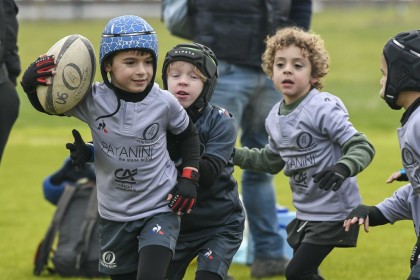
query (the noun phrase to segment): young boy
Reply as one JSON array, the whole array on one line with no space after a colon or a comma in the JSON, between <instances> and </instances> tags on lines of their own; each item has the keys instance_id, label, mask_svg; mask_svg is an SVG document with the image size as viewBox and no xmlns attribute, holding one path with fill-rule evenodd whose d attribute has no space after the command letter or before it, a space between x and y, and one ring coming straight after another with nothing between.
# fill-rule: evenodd
<instances>
[{"instance_id":1,"label":"young boy","mask_svg":"<svg viewBox=\"0 0 420 280\"><path fill-rule=\"evenodd\" d=\"M403 166L409 181L409 183L399 188L391 197L387 198L375 206L360 205L353 210L344 222L345 231L352 230L354 224L363 225L366 232L368 232L369 225L374 226L397 222L401 220L412 220L414 224L414 229L418 240L413 250L410 261L412 269L408 280L420 279L420 263L418 259L420 251L420 173L419 165L420 161L420 148L418 140L420 136L420 79L418 75L420 68L420 30L412 30L405 32L399 33L385 44L381 61L381 68L382 76L380 82L381 86L380 97L384 99L392 109L399 109L404 108L405 112L401 119L401 126L398 130L398 135L401 151Z\"/></svg>"},{"instance_id":2,"label":"young boy","mask_svg":"<svg viewBox=\"0 0 420 280\"><path fill-rule=\"evenodd\" d=\"M176 247L175 254L168 270L167 279L174 280L182 280L190 262L197 257L197 269L195 279L210 280L217 280L226 279L228 270L235 254L241 245L244 226L244 212L239 197L237 183L233 176L234 167L231 161L231 157L236 141L237 129L234 117L223 109L209 104L218 76L216 55L207 47L199 44L179 44L167 53L163 64L162 77L164 88L171 92L186 110L198 129L201 145L201 158L199 164L200 173L198 199L193 212L189 215L184 215L181 220L181 228ZM180 142L168 140L168 148L173 159L181 158L177 148Z\"/></svg>"},{"instance_id":3,"label":"young boy","mask_svg":"<svg viewBox=\"0 0 420 280\"><path fill-rule=\"evenodd\" d=\"M99 270L103 273L111 275L111 279L165 279L167 268L173 255L180 225L180 217L176 214L190 213L195 202L198 185L199 138L195 126L176 98L166 91L162 90L154 82L157 66L158 42L154 29L141 17L126 15L111 19L104 28L100 45L100 68L104 83L94 83L87 97L65 115L78 118L90 126L95 147L94 159L98 192L98 209L101 217L100 238L100 255ZM36 96L36 85L41 84L48 84L44 78L53 74L51 69L54 65L54 58L46 56L31 64L22 79L22 85L34 107L42 111ZM180 140L183 163L182 176L177 180L177 170L166 148L166 131L173 133ZM83 140L77 131L72 131L76 142L66 145L74 159L77 147L85 147ZM86 146L84 153L85 158L79 156L77 164L82 165L89 159L90 148Z\"/></svg>"},{"instance_id":4,"label":"young boy","mask_svg":"<svg viewBox=\"0 0 420 280\"><path fill-rule=\"evenodd\" d=\"M370 163L374 155L374 149L365 136L354 128L349 119L348 112L340 99L332 94L318 91L323 87L321 79L328 73L329 59L322 39L318 35L292 27L281 29L268 39L266 49L263 55L263 70L273 80L275 87L283 94L283 100L275 105L266 119L266 129L269 135L269 144L262 149L235 148L234 163L242 168L275 174L284 168L284 174L288 176L293 195L293 204L296 209L296 218L287 226L288 242L294 250L294 254L286 270L286 279L323 279L318 273L318 268L326 256L336 247L356 247L358 232L357 227L346 233L342 227L342 223L352 209L360 203L361 199L355 176Z\"/></svg>"}]
</instances>

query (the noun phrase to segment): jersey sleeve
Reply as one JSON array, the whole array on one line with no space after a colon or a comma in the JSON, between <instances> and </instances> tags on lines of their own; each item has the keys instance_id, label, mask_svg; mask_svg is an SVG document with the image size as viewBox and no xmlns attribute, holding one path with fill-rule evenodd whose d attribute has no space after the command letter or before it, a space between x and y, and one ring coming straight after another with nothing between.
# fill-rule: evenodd
<instances>
[{"instance_id":1,"label":"jersey sleeve","mask_svg":"<svg viewBox=\"0 0 420 280\"><path fill-rule=\"evenodd\" d=\"M391 197L387 198L378 204L376 206L391 223L401 220L409 220L413 219L411 207L410 198L412 195L411 186L412 185L408 184L403 186L396 191L394 193Z\"/></svg>"},{"instance_id":2,"label":"jersey sleeve","mask_svg":"<svg viewBox=\"0 0 420 280\"><path fill-rule=\"evenodd\" d=\"M318 128L321 133L325 135L334 142L342 146L354 135L358 132L354 127L350 121L348 112L345 106L341 100L337 97L330 94L324 93L319 93L319 96L316 101L317 107L317 113L314 118L315 124Z\"/></svg>"}]
</instances>

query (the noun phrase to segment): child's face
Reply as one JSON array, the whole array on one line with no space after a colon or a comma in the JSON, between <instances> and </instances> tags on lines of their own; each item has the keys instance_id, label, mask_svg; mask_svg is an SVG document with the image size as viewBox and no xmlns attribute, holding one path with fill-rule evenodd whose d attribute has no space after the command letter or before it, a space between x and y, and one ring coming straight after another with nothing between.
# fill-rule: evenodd
<instances>
[{"instance_id":1,"label":"child's face","mask_svg":"<svg viewBox=\"0 0 420 280\"><path fill-rule=\"evenodd\" d=\"M386 82L387 82L387 74L388 70L386 61L384 55L382 55L381 60L381 73L382 73L380 81L381 88L379 92L380 97L383 98L384 98Z\"/></svg>"},{"instance_id":2,"label":"child's face","mask_svg":"<svg viewBox=\"0 0 420 280\"><path fill-rule=\"evenodd\" d=\"M282 94L286 104L291 104L309 92L311 86L317 79L313 78L311 74L311 64L308 58L303 56L301 49L293 45L277 50L274 58L273 71L273 75L272 79L277 90L279 90Z\"/></svg>"},{"instance_id":3,"label":"child's face","mask_svg":"<svg viewBox=\"0 0 420 280\"><path fill-rule=\"evenodd\" d=\"M168 68L167 83L168 87L168 91L172 93L178 100L183 107L187 108L195 101L202 91L204 86L204 82L197 71L193 64L181 61L174 61Z\"/></svg>"},{"instance_id":4,"label":"child's face","mask_svg":"<svg viewBox=\"0 0 420 280\"><path fill-rule=\"evenodd\" d=\"M112 84L119 88L128 92L136 93L144 91L151 81L153 77L154 69L154 60L152 55L148 52L135 51L122 51L115 54L112 60L112 64L105 64L105 71L109 72L111 76L111 80Z\"/></svg>"}]
</instances>

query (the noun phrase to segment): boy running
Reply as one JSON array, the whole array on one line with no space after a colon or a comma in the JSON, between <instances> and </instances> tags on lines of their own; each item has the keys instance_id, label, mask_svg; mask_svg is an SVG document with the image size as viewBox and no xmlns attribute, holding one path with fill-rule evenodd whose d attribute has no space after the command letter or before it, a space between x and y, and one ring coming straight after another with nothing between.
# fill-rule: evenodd
<instances>
[{"instance_id":1,"label":"boy running","mask_svg":"<svg viewBox=\"0 0 420 280\"><path fill-rule=\"evenodd\" d=\"M196 128L186 112L175 98L168 92L161 89L154 81L157 69L158 43L154 29L142 18L130 14L111 19L104 28L100 45L100 69L104 83L94 83L90 91L80 103L65 115L75 117L88 124L91 130L95 148L94 157L98 195L98 205L100 217L100 256L99 269L102 273L109 274L113 280L136 280L165 279L167 268L173 255L180 226L180 218L178 214L189 213L195 204L198 182L199 139ZM22 79L22 85L35 109L43 111L36 96L36 86L40 84L49 85L43 78L53 75L54 58L45 56L29 66ZM177 170L167 151L166 135L169 130L180 142L183 161L182 176L177 179ZM72 131L76 142L67 145L77 165L82 166L92 155L77 131ZM77 147L83 147L81 155Z\"/></svg>"},{"instance_id":2,"label":"boy running","mask_svg":"<svg viewBox=\"0 0 420 280\"><path fill-rule=\"evenodd\" d=\"M374 149L365 136L354 128L349 119L348 112L340 99L332 94L318 91L323 87L322 80L328 73L329 59L321 36L293 27L281 29L266 41L267 45L263 57L263 70L273 80L275 87L283 94L283 100L275 105L266 119L266 127L269 137L269 144L262 149L235 148L234 163L242 168L275 174L282 170L288 176L293 195L293 204L296 209L296 218L287 226L288 242L294 250L294 254L286 270L286 279L322 279L317 270L325 258L335 247L356 247L358 231L355 227L349 232L344 231L342 224L350 211L361 202L361 198L355 176L369 165L374 155Z\"/></svg>"},{"instance_id":3,"label":"boy running","mask_svg":"<svg viewBox=\"0 0 420 280\"><path fill-rule=\"evenodd\" d=\"M357 225L364 225L364 229L368 233L369 225L374 226L393 223L403 220L412 220L417 238L410 260L411 273L407 279L412 280L420 279L420 264L419 260L420 250L420 150L419 142L420 136L420 78L418 74L420 70L420 30L411 30L406 32L399 33L385 44L381 61L381 68L382 76L380 82L381 86L380 97L386 101L390 108L397 110L404 108L405 111L401 119L401 127L397 129L401 152L404 174L408 178L409 183L401 187L390 197L385 199L375 206L359 205L350 213L344 223L345 230L350 231Z\"/></svg>"}]
</instances>

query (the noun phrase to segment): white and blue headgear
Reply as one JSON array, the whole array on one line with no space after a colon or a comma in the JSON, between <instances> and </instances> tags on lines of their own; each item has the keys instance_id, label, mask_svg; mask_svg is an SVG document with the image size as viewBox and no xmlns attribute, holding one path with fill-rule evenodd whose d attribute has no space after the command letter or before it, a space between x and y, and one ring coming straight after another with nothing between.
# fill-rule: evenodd
<instances>
[{"instance_id":1,"label":"white and blue headgear","mask_svg":"<svg viewBox=\"0 0 420 280\"><path fill-rule=\"evenodd\" d=\"M153 86L153 82L156 74L158 53L158 42L156 32L143 18L133 15L125 15L123 16L115 17L108 22L103 31L100 46L100 54L99 52L101 74L105 83L110 84L107 75L104 69L104 61L113 53L124 50L142 50L150 52L154 59L154 75L152 81L149 86Z\"/></svg>"}]
</instances>

